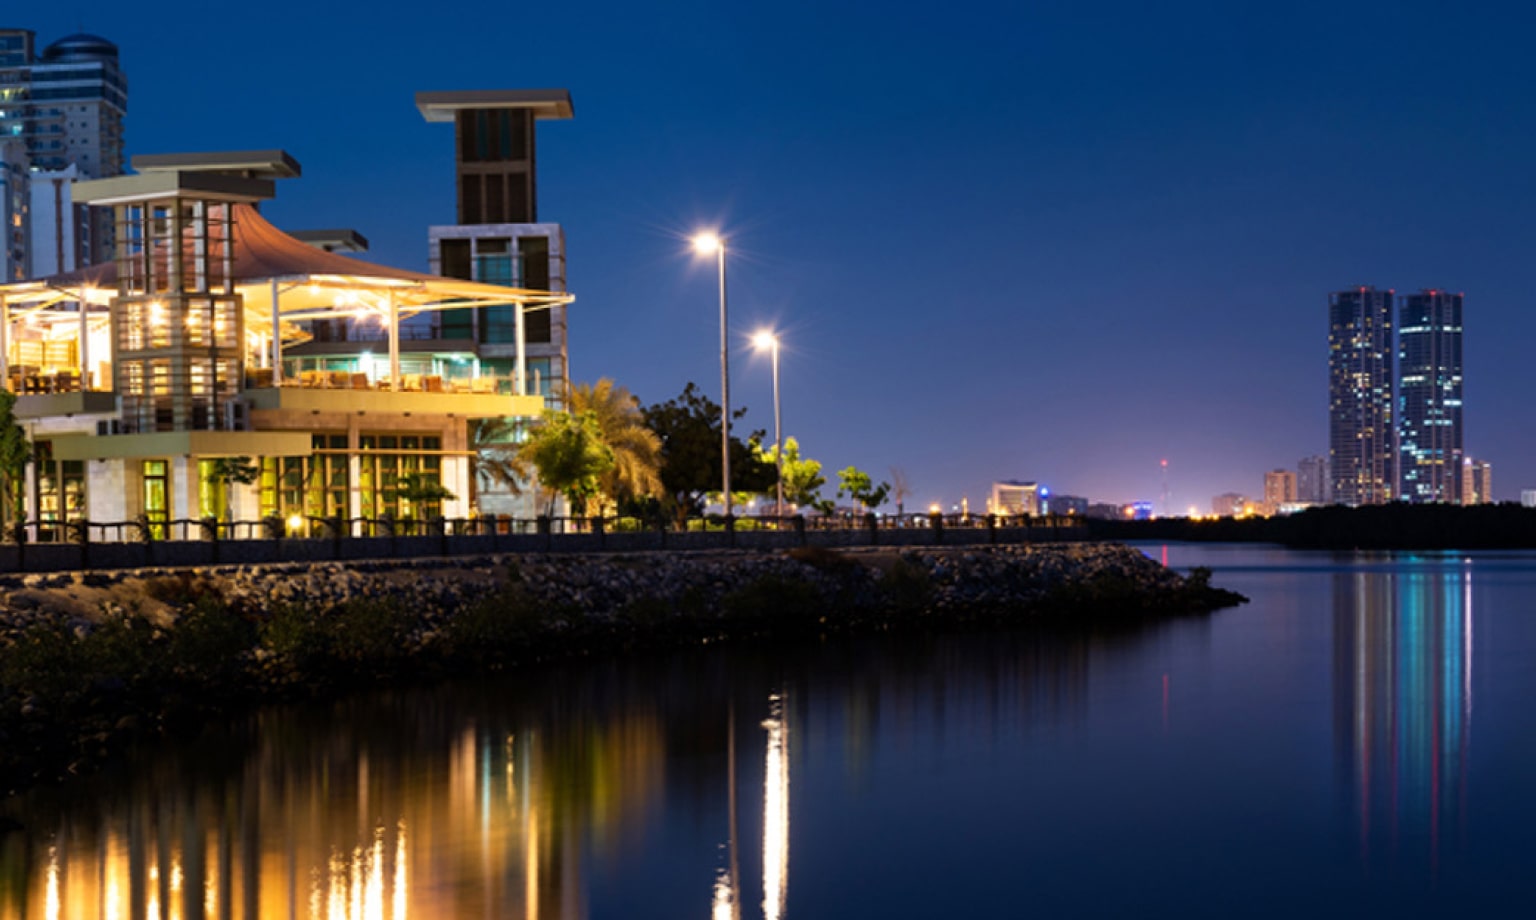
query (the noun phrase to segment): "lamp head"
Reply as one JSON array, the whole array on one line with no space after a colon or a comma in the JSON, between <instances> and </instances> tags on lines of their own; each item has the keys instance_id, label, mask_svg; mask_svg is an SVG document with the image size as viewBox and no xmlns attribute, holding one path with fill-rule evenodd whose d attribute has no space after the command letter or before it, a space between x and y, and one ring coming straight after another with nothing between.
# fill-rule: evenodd
<instances>
[{"instance_id":1,"label":"lamp head","mask_svg":"<svg viewBox=\"0 0 1536 920\"><path fill-rule=\"evenodd\" d=\"M702 232L692 237L692 244L696 252L702 255L713 255L724 250L724 242L715 232Z\"/></svg>"},{"instance_id":2,"label":"lamp head","mask_svg":"<svg viewBox=\"0 0 1536 920\"><path fill-rule=\"evenodd\" d=\"M776 335L772 332L767 330L761 330L754 334L752 341L753 346L760 350L767 350L776 347L777 343Z\"/></svg>"}]
</instances>

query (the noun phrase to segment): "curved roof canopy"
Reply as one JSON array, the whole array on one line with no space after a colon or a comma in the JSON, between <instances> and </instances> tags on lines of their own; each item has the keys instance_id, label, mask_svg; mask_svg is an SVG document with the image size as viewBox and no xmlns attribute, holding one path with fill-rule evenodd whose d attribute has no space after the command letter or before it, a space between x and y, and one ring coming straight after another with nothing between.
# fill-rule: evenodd
<instances>
[{"instance_id":1,"label":"curved roof canopy","mask_svg":"<svg viewBox=\"0 0 1536 920\"><path fill-rule=\"evenodd\" d=\"M273 294L277 293L285 340L308 337L287 321L387 315L391 302L402 318L425 311L454 308L516 304L532 310L571 303L575 297L566 293L522 289L449 278L381 265L316 248L286 234L265 220L251 204L233 204L233 286L242 297L249 324L256 327L270 324ZM111 262L41 279L0 284L0 302L12 311L44 311L66 303L88 304L92 308L105 308L117 294L117 266ZM68 313L79 316L72 306Z\"/></svg>"}]
</instances>

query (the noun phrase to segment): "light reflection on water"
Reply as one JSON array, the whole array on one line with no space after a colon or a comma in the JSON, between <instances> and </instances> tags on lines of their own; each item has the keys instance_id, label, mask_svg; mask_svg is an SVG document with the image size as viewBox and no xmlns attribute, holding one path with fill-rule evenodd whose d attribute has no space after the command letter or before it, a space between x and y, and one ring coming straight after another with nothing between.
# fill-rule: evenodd
<instances>
[{"instance_id":1,"label":"light reflection on water","mask_svg":"<svg viewBox=\"0 0 1536 920\"><path fill-rule=\"evenodd\" d=\"M367 696L321 707L265 710L240 725L57 790L40 790L12 807L29 831L0 838L0 918L321 918L331 920L466 918L706 917L929 916L957 911L1014 913L1021 885L1040 894L1043 915L1177 912L1283 916L1307 906L1305 888L1256 883L1253 867L1281 852L1341 905L1412 908L1420 873L1455 884L1454 858L1476 844L1478 786L1472 782L1474 673L1487 675L1487 619L1536 589L1536 559L1519 559L1502 570L1519 585L1489 602L1486 568L1456 560L1274 561L1260 552L1216 572L1215 581L1252 594L1254 604L1218 615L1142 628L835 641L798 648L692 650L654 658L573 665L521 677ZM1502 641L1536 643L1535 631L1506 615ZM1504 806L1530 798L1521 788L1488 790ZM862 874L880 882L851 893L845 879ZM1210 903L1185 901L1202 884ZM1123 885L1096 885L1108 873L1124 877Z\"/></svg>"}]
</instances>

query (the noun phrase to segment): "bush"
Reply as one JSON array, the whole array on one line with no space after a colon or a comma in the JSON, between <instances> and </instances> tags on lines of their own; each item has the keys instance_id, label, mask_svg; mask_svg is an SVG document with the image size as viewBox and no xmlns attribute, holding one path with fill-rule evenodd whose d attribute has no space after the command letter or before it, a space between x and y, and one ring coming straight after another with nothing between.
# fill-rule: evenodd
<instances>
[{"instance_id":1,"label":"bush","mask_svg":"<svg viewBox=\"0 0 1536 920\"><path fill-rule=\"evenodd\" d=\"M918 613L927 609L936 592L929 573L923 566L899 556L878 583L885 602L895 611L902 613Z\"/></svg>"},{"instance_id":2,"label":"bush","mask_svg":"<svg viewBox=\"0 0 1536 920\"><path fill-rule=\"evenodd\" d=\"M516 579L500 591L479 600L457 614L445 626L444 633L450 648L456 654L481 657L488 653L494 656L524 641L545 627L548 614L528 594L521 582L520 574L514 572Z\"/></svg>"},{"instance_id":3,"label":"bush","mask_svg":"<svg viewBox=\"0 0 1536 920\"><path fill-rule=\"evenodd\" d=\"M745 586L726 595L721 602L722 614L728 617L752 621L771 621L782 622L794 620L819 619L825 606L822 596L815 586L802 579L773 574L762 576Z\"/></svg>"}]
</instances>

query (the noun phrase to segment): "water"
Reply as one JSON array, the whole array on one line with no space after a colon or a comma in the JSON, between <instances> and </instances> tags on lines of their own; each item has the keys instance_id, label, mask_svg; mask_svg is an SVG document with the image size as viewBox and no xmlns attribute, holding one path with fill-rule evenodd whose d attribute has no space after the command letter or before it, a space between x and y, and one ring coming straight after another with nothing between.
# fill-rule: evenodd
<instances>
[{"instance_id":1,"label":"water","mask_svg":"<svg viewBox=\"0 0 1536 920\"><path fill-rule=\"evenodd\" d=\"M1536 792L1530 782L1536 731L1536 554L1329 555L1253 547L1149 546L1145 551L1176 566L1211 565L1216 583L1250 595L1249 606L1135 630L880 638L761 649L717 648L564 666L511 678L370 695L323 707L268 710L177 749L145 752L104 774L8 805L29 830L0 838L0 918L108 917L541 918L761 918L997 916L1527 916L1536 904Z\"/></svg>"}]
</instances>

